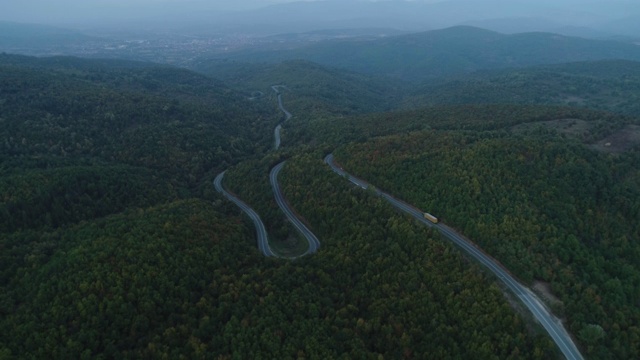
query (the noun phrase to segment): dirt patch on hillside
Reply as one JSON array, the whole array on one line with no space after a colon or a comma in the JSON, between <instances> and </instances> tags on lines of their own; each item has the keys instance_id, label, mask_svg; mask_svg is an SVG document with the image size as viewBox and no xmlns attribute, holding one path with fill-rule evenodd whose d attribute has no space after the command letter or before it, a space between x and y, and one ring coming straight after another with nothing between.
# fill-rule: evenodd
<instances>
[{"instance_id":1,"label":"dirt patch on hillside","mask_svg":"<svg viewBox=\"0 0 640 360\"><path fill-rule=\"evenodd\" d=\"M534 291L538 294L548 303L552 305L558 304L562 304L562 301L558 298L551 292L551 288L550 284L542 281L535 281L532 287Z\"/></svg>"},{"instance_id":2,"label":"dirt patch on hillside","mask_svg":"<svg viewBox=\"0 0 640 360\"><path fill-rule=\"evenodd\" d=\"M584 120L567 118L568 119L560 119L545 121L534 122L519 124L512 127L511 131L515 133L522 133L535 130L535 129L540 128L554 130L560 133L563 133L573 137L582 137L589 134L593 126L593 124Z\"/></svg>"},{"instance_id":3,"label":"dirt patch on hillside","mask_svg":"<svg viewBox=\"0 0 640 360\"><path fill-rule=\"evenodd\" d=\"M586 102L586 99L579 97L570 95L568 96L562 100L565 104L570 105L575 105L584 106Z\"/></svg>"},{"instance_id":4,"label":"dirt patch on hillside","mask_svg":"<svg viewBox=\"0 0 640 360\"><path fill-rule=\"evenodd\" d=\"M624 128L591 145L592 148L599 151L610 153L620 153L625 152L640 145L640 125L629 125Z\"/></svg>"}]
</instances>

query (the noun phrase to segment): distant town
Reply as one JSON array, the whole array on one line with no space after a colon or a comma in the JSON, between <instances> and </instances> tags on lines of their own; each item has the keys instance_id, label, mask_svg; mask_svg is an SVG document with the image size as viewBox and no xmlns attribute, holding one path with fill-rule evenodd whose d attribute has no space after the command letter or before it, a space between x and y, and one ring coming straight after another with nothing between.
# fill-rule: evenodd
<instances>
[{"instance_id":1,"label":"distant town","mask_svg":"<svg viewBox=\"0 0 640 360\"><path fill-rule=\"evenodd\" d=\"M333 39L358 38L377 38L392 35L381 32L365 33L346 30L329 32L314 32L302 34L289 34L265 36L261 34L188 35L149 33L131 33L101 34L94 36L71 36L65 41L47 41L43 43L34 44L26 41L10 46L3 46L3 51L9 53L17 53L36 56L55 56L59 55L95 58L114 58L156 62L179 66L187 65L192 60L209 56L215 57L223 54L250 48L254 50L264 48L275 49L280 44L287 47L298 46L309 43Z\"/></svg>"}]
</instances>

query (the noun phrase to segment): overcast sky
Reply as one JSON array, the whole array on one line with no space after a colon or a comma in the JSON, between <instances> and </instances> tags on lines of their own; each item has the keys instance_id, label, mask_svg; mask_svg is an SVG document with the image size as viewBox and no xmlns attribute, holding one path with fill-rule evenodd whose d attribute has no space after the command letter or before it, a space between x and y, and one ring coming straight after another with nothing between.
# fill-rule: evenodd
<instances>
[{"instance_id":1,"label":"overcast sky","mask_svg":"<svg viewBox=\"0 0 640 360\"><path fill-rule=\"evenodd\" d=\"M99 19L103 18L128 20L133 18L148 17L168 12L180 12L204 10L221 12L254 9L282 3L297 1L298 0L0 0L0 20L20 22L50 23L74 23L83 18L90 19Z\"/></svg>"},{"instance_id":2,"label":"overcast sky","mask_svg":"<svg viewBox=\"0 0 640 360\"><path fill-rule=\"evenodd\" d=\"M186 21L198 16L202 19L213 19L214 15L230 11L253 9L302 0L0 0L0 20L8 21L62 25L80 24L84 25L105 22L116 22L155 21L160 25L163 21L179 19ZM411 0L412 5L420 3L454 3L463 2L488 5L479 9L485 19L495 14L495 18L506 17L504 9L509 7L512 11L520 9L523 14L535 13L529 10L535 7L537 11L533 16L538 17L548 11L551 20L562 19L569 10L571 16L581 16L588 21L598 16L611 19L622 18L632 9L639 10L640 0ZM474 6L450 7L448 14L458 15L466 12L471 16L480 16ZM318 19L330 17L342 10L325 10L324 15L319 11ZM339 0L340 4L358 1L365 2L375 0ZM352 17L363 16L359 8L353 11ZM381 2L405 2L410 0L377 0ZM382 19L389 7L377 15ZM269 16L256 19L268 21Z\"/></svg>"},{"instance_id":3,"label":"overcast sky","mask_svg":"<svg viewBox=\"0 0 640 360\"><path fill-rule=\"evenodd\" d=\"M221 10L256 8L295 0L184 0L0 0L0 13L24 13L41 14L49 12L60 12L64 9L71 12L84 11L92 9L96 10L101 9L120 10L153 6L161 7L165 6L186 5L190 7L199 6L209 8L217 8Z\"/></svg>"}]
</instances>

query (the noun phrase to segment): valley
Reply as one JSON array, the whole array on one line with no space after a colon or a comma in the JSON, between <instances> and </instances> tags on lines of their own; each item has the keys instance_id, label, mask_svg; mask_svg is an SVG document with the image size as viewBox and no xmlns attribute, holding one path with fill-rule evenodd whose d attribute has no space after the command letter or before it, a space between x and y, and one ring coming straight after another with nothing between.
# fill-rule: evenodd
<instances>
[{"instance_id":1,"label":"valley","mask_svg":"<svg viewBox=\"0 0 640 360\"><path fill-rule=\"evenodd\" d=\"M191 59L175 67L154 54L156 63L118 60L0 54L0 358L440 358L623 359L640 357L640 266L640 108L640 51L627 43L539 33L502 34L465 25L446 29L381 37L322 38L318 43L254 47L219 56L183 54ZM547 296L536 295L529 288L543 288Z\"/></svg>"}]
</instances>

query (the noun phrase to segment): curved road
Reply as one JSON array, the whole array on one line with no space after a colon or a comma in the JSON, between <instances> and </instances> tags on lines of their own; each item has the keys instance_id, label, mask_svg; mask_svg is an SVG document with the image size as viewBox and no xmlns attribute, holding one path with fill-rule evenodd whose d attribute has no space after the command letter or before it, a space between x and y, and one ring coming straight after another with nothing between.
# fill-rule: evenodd
<instances>
[{"instance_id":1,"label":"curved road","mask_svg":"<svg viewBox=\"0 0 640 360\"><path fill-rule=\"evenodd\" d=\"M275 85L271 86L272 90L277 93L278 104L280 109L285 115L285 119L278 124L274 131L275 145L275 150L279 149L281 142L281 138L280 134L282 126L280 125L284 122L289 120L293 115L284 108L282 99L282 95L278 89L285 86L279 85Z\"/></svg>"},{"instance_id":2,"label":"curved road","mask_svg":"<svg viewBox=\"0 0 640 360\"><path fill-rule=\"evenodd\" d=\"M280 136L282 125L280 124L278 124L274 130L274 134L275 144L274 146L275 150L278 150L280 146L281 142L281 134Z\"/></svg>"},{"instance_id":3,"label":"curved road","mask_svg":"<svg viewBox=\"0 0 640 360\"><path fill-rule=\"evenodd\" d=\"M298 219L290 208L281 192L277 179L278 174L284 165L284 161L272 169L270 176L271 183L278 205L292 223L305 237L309 244L309 248L302 256L316 252L320 246L320 242L314 234ZM228 199L236 204L244 212L251 218L256 228L258 246L261 252L266 256L276 256L269 246L267 233L264 225L258 214L244 202L235 196L224 190L222 182L225 172L221 172L214 180L214 185L217 191L221 193ZM278 88L283 87L282 85L275 85L271 87L277 94L279 108L285 115L285 119L278 124L274 131L275 145L276 151L279 147L281 142L280 138L281 124L291 118L292 114L283 107L282 96Z\"/></svg>"},{"instance_id":4,"label":"curved road","mask_svg":"<svg viewBox=\"0 0 640 360\"><path fill-rule=\"evenodd\" d=\"M278 205L290 221L305 238L308 242L309 246L308 250L301 256L317 252L318 248L320 247L320 243L318 239L296 216L293 211L289 206L280 189L277 179L279 173L282 169L285 163L284 160L273 168L270 173L270 180L276 200Z\"/></svg>"},{"instance_id":5,"label":"curved road","mask_svg":"<svg viewBox=\"0 0 640 360\"><path fill-rule=\"evenodd\" d=\"M214 183L216 190L224 195L228 199L234 203L251 218L255 226L257 235L258 246L261 252L266 256L277 256L272 251L269 245L266 229L258 214L249 206L238 198L226 191L222 186L222 180L226 171L221 173L215 178Z\"/></svg>"},{"instance_id":6,"label":"curved road","mask_svg":"<svg viewBox=\"0 0 640 360\"><path fill-rule=\"evenodd\" d=\"M381 191L376 189L375 192L397 208L409 214L425 225L437 228L444 236L457 245L491 271L522 301L553 339L567 359L584 359L559 320L552 315L534 293L515 279L493 258L483 252L470 242L442 223L434 224L424 218L422 211ZM366 181L353 177L335 164L332 153L325 157L324 161L337 173L363 189L367 189L369 185Z\"/></svg>"}]
</instances>

